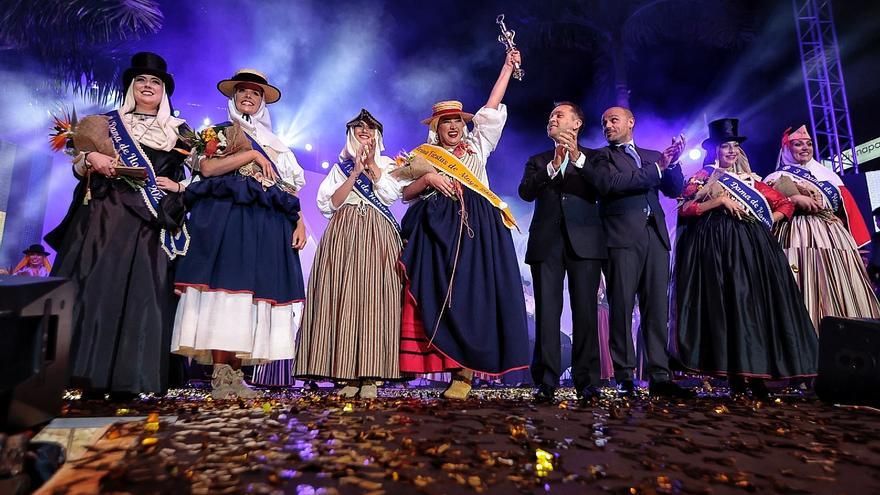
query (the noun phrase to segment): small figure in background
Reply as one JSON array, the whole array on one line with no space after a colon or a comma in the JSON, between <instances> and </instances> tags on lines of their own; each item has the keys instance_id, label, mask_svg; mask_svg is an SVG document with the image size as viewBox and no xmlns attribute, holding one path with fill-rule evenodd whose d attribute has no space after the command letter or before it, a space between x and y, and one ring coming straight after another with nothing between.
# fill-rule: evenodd
<instances>
[{"instance_id":1,"label":"small figure in background","mask_svg":"<svg viewBox=\"0 0 880 495\"><path fill-rule=\"evenodd\" d=\"M48 277L51 270L51 265L48 260L49 254L41 244L33 244L23 251L24 257L13 270L12 274L18 276ZM0 274L9 274L4 268L3 273L1 271Z\"/></svg>"}]
</instances>

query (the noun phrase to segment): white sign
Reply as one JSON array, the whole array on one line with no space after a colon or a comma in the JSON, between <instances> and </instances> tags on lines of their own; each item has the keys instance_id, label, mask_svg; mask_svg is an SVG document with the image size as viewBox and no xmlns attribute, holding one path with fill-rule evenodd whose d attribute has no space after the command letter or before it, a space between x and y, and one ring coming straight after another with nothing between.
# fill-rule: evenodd
<instances>
[{"instance_id":1,"label":"white sign","mask_svg":"<svg viewBox=\"0 0 880 495\"><path fill-rule=\"evenodd\" d=\"M877 137L856 147L856 157L859 165L876 158L880 157L880 137ZM851 160L852 152L848 148L841 153L845 157L844 164L844 168L851 168ZM833 162L826 159L822 161L823 165L833 169Z\"/></svg>"},{"instance_id":2,"label":"white sign","mask_svg":"<svg viewBox=\"0 0 880 495\"><path fill-rule=\"evenodd\" d=\"M857 162L861 164L873 159L880 157L880 136L856 147L856 154ZM851 150L847 150L842 153L849 158L851 155Z\"/></svg>"}]
</instances>

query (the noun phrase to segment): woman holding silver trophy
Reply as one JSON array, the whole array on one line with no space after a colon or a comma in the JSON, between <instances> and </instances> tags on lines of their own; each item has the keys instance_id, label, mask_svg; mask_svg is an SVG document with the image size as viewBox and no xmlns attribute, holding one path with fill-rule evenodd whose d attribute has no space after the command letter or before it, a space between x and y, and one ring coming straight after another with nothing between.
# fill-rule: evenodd
<instances>
[{"instance_id":1,"label":"woman holding silver trophy","mask_svg":"<svg viewBox=\"0 0 880 495\"><path fill-rule=\"evenodd\" d=\"M407 164L394 173L408 174L413 183L404 188L404 200L413 201L402 222L402 236L406 242L402 257L406 272L400 363L401 371L411 373L454 372L453 380L442 396L452 399L465 399L469 393L474 372L497 375L529 366L529 355L526 316L517 257L510 232L516 225L509 208L489 187L486 162L499 141L507 116L507 108L501 103L509 82L521 60L519 51L512 49L507 51L504 65L485 105L475 114L464 112L460 101L442 101L433 105L432 115L421 122L429 126L428 141L413 151ZM466 124L473 121L473 129L469 131Z\"/></svg>"}]
</instances>

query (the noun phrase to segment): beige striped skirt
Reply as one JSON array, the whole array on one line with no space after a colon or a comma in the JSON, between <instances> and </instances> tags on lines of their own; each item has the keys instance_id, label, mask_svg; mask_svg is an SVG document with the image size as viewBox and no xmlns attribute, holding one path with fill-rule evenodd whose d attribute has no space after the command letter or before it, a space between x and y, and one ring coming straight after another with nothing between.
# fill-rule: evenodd
<instances>
[{"instance_id":1,"label":"beige striped skirt","mask_svg":"<svg viewBox=\"0 0 880 495\"><path fill-rule=\"evenodd\" d=\"M310 276L302 325L298 334L293 376L305 378L328 378L349 380L358 378L389 379L400 378L399 352L402 298L403 293L402 272L398 265L401 248L394 227L374 208L365 204L356 206L346 204L335 212L318 246Z\"/></svg>"},{"instance_id":2,"label":"beige striped skirt","mask_svg":"<svg viewBox=\"0 0 880 495\"><path fill-rule=\"evenodd\" d=\"M803 295L806 307L817 331L822 318L828 316L863 318L880 318L880 305L873 291L863 262L853 239L841 221L828 222L814 215L797 215L791 221L777 222L774 232L784 251Z\"/></svg>"}]
</instances>

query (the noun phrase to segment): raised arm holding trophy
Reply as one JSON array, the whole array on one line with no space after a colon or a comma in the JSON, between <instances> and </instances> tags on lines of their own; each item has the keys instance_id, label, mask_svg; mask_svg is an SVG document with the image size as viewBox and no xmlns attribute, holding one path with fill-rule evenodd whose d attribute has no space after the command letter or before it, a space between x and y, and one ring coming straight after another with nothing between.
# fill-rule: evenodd
<instances>
[{"instance_id":1,"label":"raised arm holding trophy","mask_svg":"<svg viewBox=\"0 0 880 495\"><path fill-rule=\"evenodd\" d=\"M502 34L498 38L499 42L503 44L506 48L507 52L518 51L513 39L517 33L513 30L508 29L504 21L505 15L500 13L496 18L496 22L499 26ZM520 62L514 62L514 71L512 77L520 82L525 75Z\"/></svg>"}]
</instances>

